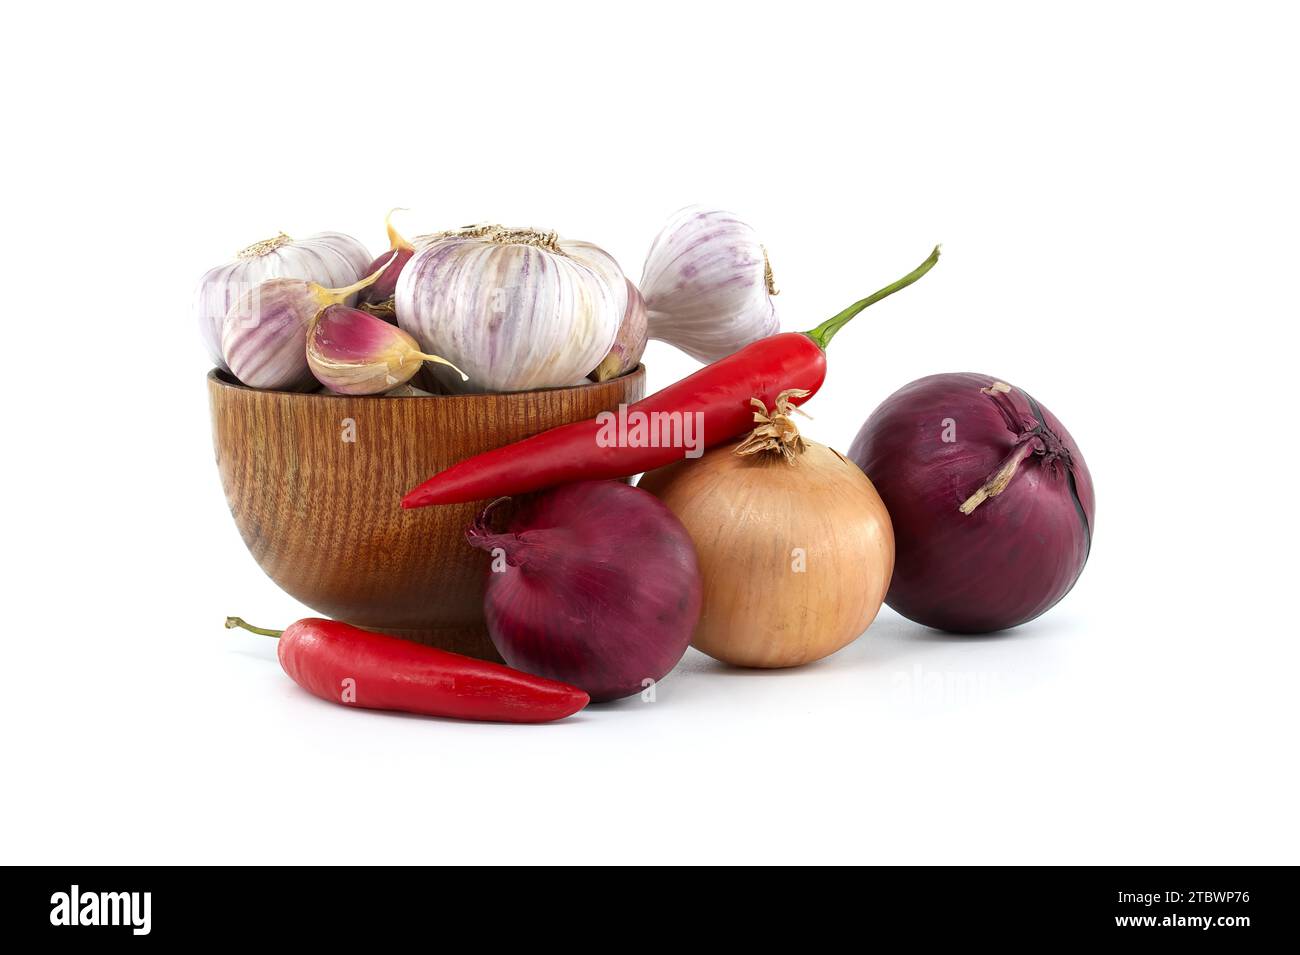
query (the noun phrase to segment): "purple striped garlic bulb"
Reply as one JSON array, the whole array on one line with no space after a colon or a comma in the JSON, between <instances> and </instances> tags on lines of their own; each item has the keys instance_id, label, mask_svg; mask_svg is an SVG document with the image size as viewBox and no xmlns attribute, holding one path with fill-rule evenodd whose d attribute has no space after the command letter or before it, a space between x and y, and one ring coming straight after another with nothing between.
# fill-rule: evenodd
<instances>
[{"instance_id":1,"label":"purple striped garlic bulb","mask_svg":"<svg viewBox=\"0 0 1300 955\"><path fill-rule=\"evenodd\" d=\"M590 243L562 240L555 233L482 225L415 239L417 251L401 272L395 296L398 325L416 339L423 352L441 355L469 376L468 387L448 368L430 365L427 370L438 390L504 392L572 385L583 381L610 351L626 311L628 291L625 278L613 258Z\"/></svg>"},{"instance_id":2,"label":"purple striped garlic bulb","mask_svg":"<svg viewBox=\"0 0 1300 955\"><path fill-rule=\"evenodd\" d=\"M713 362L780 330L772 296L777 294L766 252L754 230L729 212L695 206L675 212L650 248L639 288L648 308L648 337L670 343L702 362Z\"/></svg>"},{"instance_id":3,"label":"purple striped garlic bulb","mask_svg":"<svg viewBox=\"0 0 1300 955\"><path fill-rule=\"evenodd\" d=\"M241 251L232 262L211 269L201 278L192 300L192 311L202 339L212 361L224 370L230 370L222 355L221 342L224 318L237 299L265 281L274 278L293 278L309 280L330 288L350 285L368 273L372 258L368 250L356 239L338 232L326 232L296 241L282 233L273 238L256 243Z\"/></svg>"},{"instance_id":4,"label":"purple striped garlic bulb","mask_svg":"<svg viewBox=\"0 0 1300 955\"><path fill-rule=\"evenodd\" d=\"M285 278L269 279L238 297L225 316L222 332L222 354L231 373L242 383L252 388L282 390L305 390L315 385L307 354L308 331L317 315L330 306L345 302L377 280L391 261L391 257L381 268L361 281L342 288L330 289L308 280Z\"/></svg>"}]
</instances>

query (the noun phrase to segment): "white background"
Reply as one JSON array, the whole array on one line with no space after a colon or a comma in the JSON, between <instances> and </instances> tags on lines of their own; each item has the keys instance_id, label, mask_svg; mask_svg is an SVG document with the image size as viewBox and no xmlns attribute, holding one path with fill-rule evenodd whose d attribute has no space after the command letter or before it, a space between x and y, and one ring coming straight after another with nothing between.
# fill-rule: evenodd
<instances>
[{"instance_id":1,"label":"white background","mask_svg":"<svg viewBox=\"0 0 1300 955\"><path fill-rule=\"evenodd\" d=\"M656 3L70 5L9 8L3 62L6 261L5 572L0 846L10 862L807 862L1297 863L1295 707L1297 191L1295 12L1280 4L905 5ZM275 231L346 230L381 250L383 212L400 204L412 233L484 220L549 227L606 246L634 277L662 220L691 201L731 208L757 227L772 253L784 329L804 329L913 267L941 240L946 256L919 285L874 308L838 337L806 433L843 451L877 402L914 377L941 371L987 372L1033 392L1073 430L1097 482L1097 532L1091 561L1074 592L1044 618L1001 637L962 640L926 631L886 610L862 639L818 665L777 673L729 671L692 651L650 704L622 701L547 727L480 725L343 710L306 695L277 669L274 642L221 628L226 613L280 627L307 613L259 572L230 520L212 458L201 349L187 307L200 273ZM653 343L645 357L654 390L696 367L673 349Z\"/></svg>"}]
</instances>

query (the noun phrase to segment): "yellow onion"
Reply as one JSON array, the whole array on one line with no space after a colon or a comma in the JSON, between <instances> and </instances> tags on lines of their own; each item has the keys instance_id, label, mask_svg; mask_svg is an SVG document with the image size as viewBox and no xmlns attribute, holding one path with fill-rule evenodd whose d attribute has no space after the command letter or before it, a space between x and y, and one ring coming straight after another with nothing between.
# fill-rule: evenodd
<instances>
[{"instance_id":1,"label":"yellow onion","mask_svg":"<svg viewBox=\"0 0 1300 955\"><path fill-rule=\"evenodd\" d=\"M703 610L691 644L716 659L743 667L793 667L825 657L855 640L874 620L889 586L894 560L894 537L888 513L870 481L857 466L832 449L803 439L791 418L790 397L805 397L807 392L783 391L771 413L755 398L757 429L741 442L712 449L696 460L685 459L644 475L638 485L660 498L685 526L697 549L703 583Z\"/></svg>"},{"instance_id":2,"label":"yellow onion","mask_svg":"<svg viewBox=\"0 0 1300 955\"><path fill-rule=\"evenodd\" d=\"M407 383L426 360L454 367L439 356L422 353L416 341L406 332L371 313L335 303L324 309L313 320L307 335L306 356L311 372L319 382L338 394L367 395L388 392Z\"/></svg>"}]
</instances>

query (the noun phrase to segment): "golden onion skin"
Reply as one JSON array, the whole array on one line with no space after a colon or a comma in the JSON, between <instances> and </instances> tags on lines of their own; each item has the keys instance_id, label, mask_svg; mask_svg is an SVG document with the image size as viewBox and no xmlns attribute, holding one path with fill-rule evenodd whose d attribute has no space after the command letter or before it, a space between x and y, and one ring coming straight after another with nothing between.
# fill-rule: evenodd
<instances>
[{"instance_id":1,"label":"golden onion skin","mask_svg":"<svg viewBox=\"0 0 1300 955\"><path fill-rule=\"evenodd\" d=\"M854 641L872 623L888 591L896 550L889 514L871 482L857 466L832 449L808 441L791 462L776 454L735 455L736 444L711 449L697 460L683 460L644 475L638 485L660 498L686 527L696 545L703 583L703 609L691 645L720 661L739 666L771 668L797 666L823 658Z\"/></svg>"}]
</instances>

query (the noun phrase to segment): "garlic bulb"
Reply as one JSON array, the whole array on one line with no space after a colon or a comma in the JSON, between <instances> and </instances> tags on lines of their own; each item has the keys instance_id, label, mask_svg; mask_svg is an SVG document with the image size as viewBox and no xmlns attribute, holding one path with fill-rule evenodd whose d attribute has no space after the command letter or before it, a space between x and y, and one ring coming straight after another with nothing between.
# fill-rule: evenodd
<instances>
[{"instance_id":1,"label":"garlic bulb","mask_svg":"<svg viewBox=\"0 0 1300 955\"><path fill-rule=\"evenodd\" d=\"M626 309L627 287L621 271L610 255L591 244L561 240L554 234L484 225L415 239L416 253L401 272L395 297L398 325L416 338L423 352L441 355L469 376L468 388L445 368L431 366L425 370L440 390L511 391L571 385L581 381L605 357L614 341Z\"/></svg>"},{"instance_id":2,"label":"garlic bulb","mask_svg":"<svg viewBox=\"0 0 1300 955\"><path fill-rule=\"evenodd\" d=\"M349 300L358 292L374 284L390 263L360 281L344 288L328 289L312 281L288 278L270 279L239 296L223 320L222 353L231 372L243 384L258 389L302 390L315 385L307 357L307 338L309 329L316 316L327 307Z\"/></svg>"},{"instance_id":3,"label":"garlic bulb","mask_svg":"<svg viewBox=\"0 0 1300 955\"><path fill-rule=\"evenodd\" d=\"M606 356L589 376L593 380L599 382L607 381L621 376L637 366L644 352L647 340L647 314L644 299L629 278L626 282L628 289L628 299L625 314L614 343Z\"/></svg>"},{"instance_id":4,"label":"garlic bulb","mask_svg":"<svg viewBox=\"0 0 1300 955\"><path fill-rule=\"evenodd\" d=\"M695 206L683 209L674 214L651 246L639 287L648 307L648 337L670 343L701 361L713 362L779 330L779 323L771 297L777 294L765 250L753 229L728 212Z\"/></svg>"},{"instance_id":5,"label":"garlic bulb","mask_svg":"<svg viewBox=\"0 0 1300 955\"><path fill-rule=\"evenodd\" d=\"M192 312L198 324L201 337L212 361L224 370L229 370L221 351L222 326L225 316L237 299L267 279L284 277L309 280L330 288L346 286L365 276L372 256L358 240L340 233L326 232L296 241L284 234L253 244L239 253L234 261L211 269L201 279L192 299Z\"/></svg>"}]
</instances>

